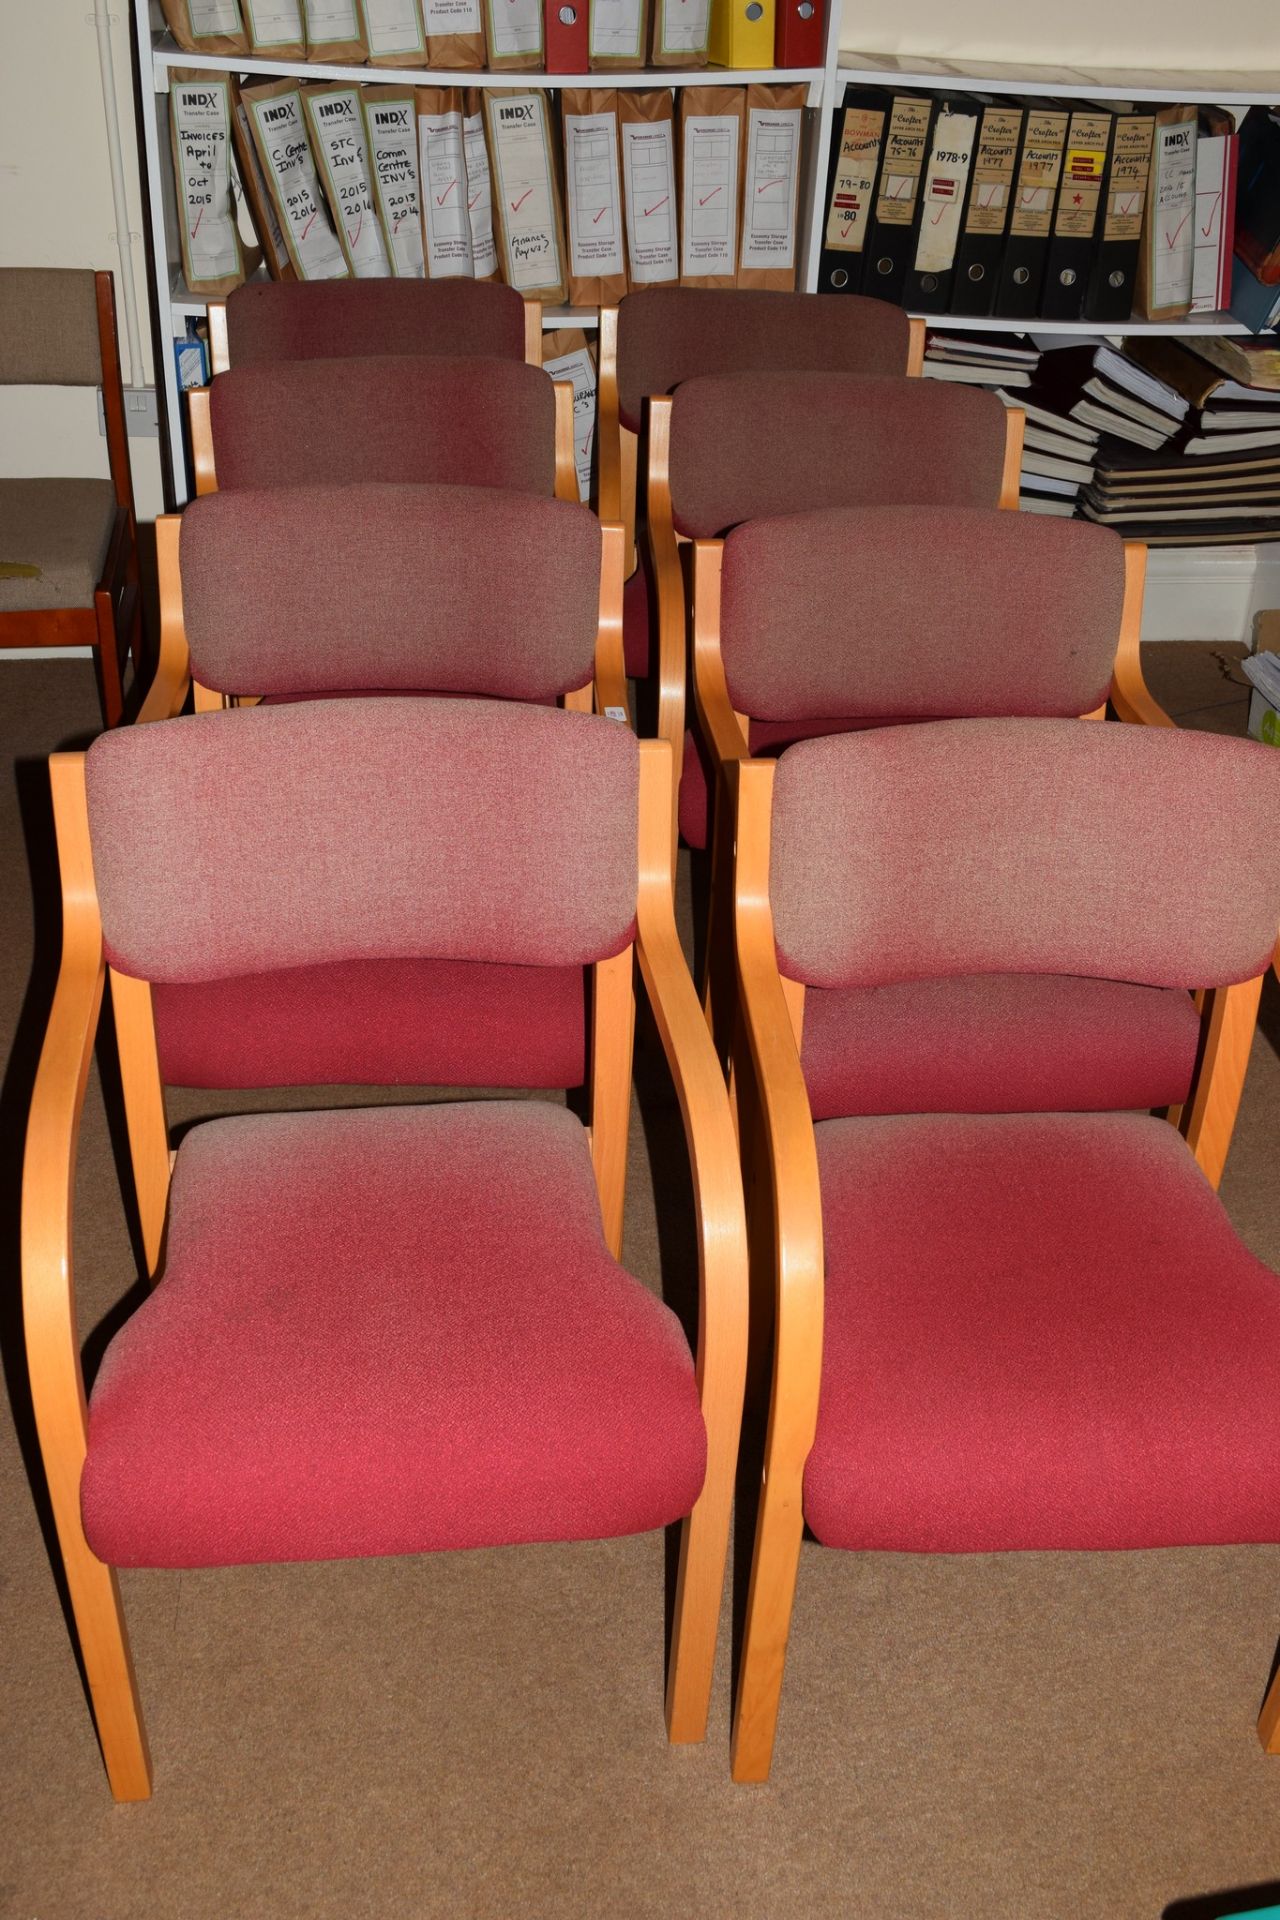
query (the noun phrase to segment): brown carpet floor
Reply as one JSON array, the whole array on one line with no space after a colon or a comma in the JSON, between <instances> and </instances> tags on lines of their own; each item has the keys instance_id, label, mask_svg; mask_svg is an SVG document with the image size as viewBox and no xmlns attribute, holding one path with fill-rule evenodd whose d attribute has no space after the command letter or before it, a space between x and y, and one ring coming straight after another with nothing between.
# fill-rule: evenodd
<instances>
[{"instance_id":1,"label":"brown carpet floor","mask_svg":"<svg viewBox=\"0 0 1280 1920\"><path fill-rule=\"evenodd\" d=\"M1280 1762L1261 1755L1252 1724L1280 1634L1280 1549L962 1558L854 1557L805 1546L774 1777L766 1788L733 1788L727 1773L729 1635L724 1634L709 1742L701 1749L669 1750L662 1731L663 1538L369 1563L124 1576L123 1585L155 1764L155 1799L120 1809L109 1798L44 1542L11 1257L4 1264L1 1329L14 1422L0 1433L4 1654L0 1676L0 1914L19 1920L308 1920L648 1916L1007 1920L1216 1915L1280 1899ZM17 1032L1 1110L6 1252L13 1256L22 1123L57 944L40 755L89 732L96 716L87 662L0 665L0 732L17 777L0 793L0 1032ZM644 1098L634 1133L626 1254L635 1271L680 1298L689 1285L688 1219L670 1095L642 1047ZM135 1278L97 1074L90 1087L78 1189L80 1322L94 1363ZM1250 1247L1280 1269L1280 1004L1271 982L1223 1198ZM1246 701L1235 648L1153 648L1152 685L1186 723L1242 731Z\"/></svg>"}]
</instances>

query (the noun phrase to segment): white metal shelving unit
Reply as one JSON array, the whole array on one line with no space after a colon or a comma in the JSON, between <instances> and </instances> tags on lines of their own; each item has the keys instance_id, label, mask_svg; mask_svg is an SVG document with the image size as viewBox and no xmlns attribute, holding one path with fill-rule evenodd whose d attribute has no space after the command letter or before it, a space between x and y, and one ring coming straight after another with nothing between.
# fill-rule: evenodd
<instances>
[{"instance_id":1,"label":"white metal shelving unit","mask_svg":"<svg viewBox=\"0 0 1280 1920\"><path fill-rule=\"evenodd\" d=\"M187 53L178 48L165 30L155 0L133 0L138 79L157 333L157 377L163 391L162 464L171 504L181 505L189 493L181 405L171 340L185 337L187 319L204 314L207 303L184 285L168 128L169 72L174 68L231 71L241 75L421 85L518 88L679 88L690 85L804 84L808 91L807 135L802 156L798 281L810 291L816 283L831 123L830 107L836 102L840 0L828 0L824 65L808 68L737 70L710 67L692 70L654 69L569 75L538 72L457 72L452 70L388 68ZM544 309L545 328L596 325L596 311L557 307Z\"/></svg>"}]
</instances>

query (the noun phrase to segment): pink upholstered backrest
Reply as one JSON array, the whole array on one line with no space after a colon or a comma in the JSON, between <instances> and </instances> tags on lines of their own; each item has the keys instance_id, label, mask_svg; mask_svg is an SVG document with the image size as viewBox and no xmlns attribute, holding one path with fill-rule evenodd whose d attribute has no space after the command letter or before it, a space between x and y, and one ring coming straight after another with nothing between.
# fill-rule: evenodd
<instances>
[{"instance_id":1,"label":"pink upholstered backrest","mask_svg":"<svg viewBox=\"0 0 1280 1920\"><path fill-rule=\"evenodd\" d=\"M86 760L94 866L108 958L123 971L155 981L201 981L332 961L415 957L553 966L584 964L622 949L632 936L637 890L638 745L630 729L599 717L503 703L387 698L254 708L115 730L93 743Z\"/></svg>"},{"instance_id":2,"label":"pink upholstered backrest","mask_svg":"<svg viewBox=\"0 0 1280 1920\"><path fill-rule=\"evenodd\" d=\"M219 489L373 481L502 487L551 497L554 491L554 385L546 372L511 360L387 356L236 365L212 381L210 407Z\"/></svg>"},{"instance_id":3,"label":"pink upholstered backrest","mask_svg":"<svg viewBox=\"0 0 1280 1920\"><path fill-rule=\"evenodd\" d=\"M620 301L618 325L618 383L620 416L625 427L639 431L644 398L671 392L680 382L702 375L756 371L805 371L905 375L909 338L908 318L900 309L880 301L858 297L754 291L724 291L659 287L636 292Z\"/></svg>"},{"instance_id":4,"label":"pink upholstered backrest","mask_svg":"<svg viewBox=\"0 0 1280 1920\"><path fill-rule=\"evenodd\" d=\"M863 378L852 374L748 373L690 380L677 389L671 406L670 485L676 530L691 537L713 537L746 520L822 508L894 505L996 507L1000 494L1006 438L1005 407L993 393L965 386L905 378Z\"/></svg>"},{"instance_id":5,"label":"pink upholstered backrest","mask_svg":"<svg viewBox=\"0 0 1280 1920\"><path fill-rule=\"evenodd\" d=\"M524 301L515 290L499 283L467 279L381 279L302 283L248 283L233 291L226 301L228 344L233 367L259 362L391 354L492 356L520 361L524 356Z\"/></svg>"},{"instance_id":6,"label":"pink upholstered backrest","mask_svg":"<svg viewBox=\"0 0 1280 1920\"><path fill-rule=\"evenodd\" d=\"M1094 710L1106 697L1118 636L1124 589L1124 544L1114 532L1085 523L974 507L874 507L816 512L749 522L728 534L722 558L721 645L733 708L762 720L839 717L913 718L988 715L1071 716Z\"/></svg>"},{"instance_id":7,"label":"pink upholstered backrest","mask_svg":"<svg viewBox=\"0 0 1280 1920\"><path fill-rule=\"evenodd\" d=\"M863 987L910 979L998 973L1053 973L1173 987L1208 987L1251 978L1266 969L1280 925L1280 754L1259 744L1188 732L1083 720L952 720L805 742L783 754L776 772L770 889L780 966L791 977L822 987Z\"/></svg>"},{"instance_id":8,"label":"pink upholstered backrest","mask_svg":"<svg viewBox=\"0 0 1280 1920\"><path fill-rule=\"evenodd\" d=\"M216 690L302 693L370 689L427 690L548 701L591 680L598 619L600 524L586 507L487 488L368 484L223 491L191 503L181 519L181 566L185 625L195 679Z\"/></svg>"}]
</instances>

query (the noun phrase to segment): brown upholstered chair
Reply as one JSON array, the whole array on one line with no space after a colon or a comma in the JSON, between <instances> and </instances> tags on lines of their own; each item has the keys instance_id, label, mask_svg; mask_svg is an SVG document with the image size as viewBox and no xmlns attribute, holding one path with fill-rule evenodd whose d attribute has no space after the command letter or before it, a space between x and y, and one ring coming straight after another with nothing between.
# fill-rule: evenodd
<instances>
[{"instance_id":1,"label":"brown upholstered chair","mask_svg":"<svg viewBox=\"0 0 1280 1920\"><path fill-rule=\"evenodd\" d=\"M744 1155L751 1155L753 1294L774 1317L772 1386L734 1735L734 1776L757 1781L768 1774L804 1524L827 1546L921 1553L1136 1549L1280 1540L1280 1283L1239 1242L1216 1195L1243 1083L1261 983L1280 917L1280 760L1259 745L1170 730L1041 720L965 720L804 743L738 769L737 950L746 1038L737 1062ZM1280 1751L1280 1685L1273 1684L1259 1731ZM1133 1109L1170 1106L1177 1125Z\"/></svg>"},{"instance_id":2,"label":"brown upholstered chair","mask_svg":"<svg viewBox=\"0 0 1280 1920\"><path fill-rule=\"evenodd\" d=\"M210 301L208 310L211 372L218 375L233 365L303 359L361 357L371 354L415 354L502 358L542 365L542 303L524 300L516 290L494 280L389 278L319 282L247 282L222 301Z\"/></svg>"},{"instance_id":3,"label":"brown upholstered chair","mask_svg":"<svg viewBox=\"0 0 1280 1920\"><path fill-rule=\"evenodd\" d=\"M774 755L797 740L919 720L972 717L1105 717L1108 703L1122 720L1170 725L1145 688L1139 654L1146 548L1088 523L966 507L860 506L747 521L722 539L693 540L694 670L698 725L694 749L685 754L679 799L681 833L692 846L712 845L706 980L725 1049L731 1037L733 809L725 778L727 765L760 754Z\"/></svg>"},{"instance_id":4,"label":"brown upholstered chair","mask_svg":"<svg viewBox=\"0 0 1280 1920\"><path fill-rule=\"evenodd\" d=\"M681 547L685 541L718 537L746 520L825 508L862 508L876 505L1017 507L1023 416L986 390L928 381L807 373L757 373L689 379L672 396L651 399L648 413L647 530L658 589L658 734L671 742L678 781L693 743L686 735L688 620ZM850 572L844 597L855 604L859 582ZM901 581L909 589L912 572L904 566Z\"/></svg>"},{"instance_id":5,"label":"brown upholstered chair","mask_svg":"<svg viewBox=\"0 0 1280 1920\"><path fill-rule=\"evenodd\" d=\"M314 703L120 729L50 764L63 888L63 957L27 1133L23 1210L24 1321L39 1435L99 1737L115 1797L145 1799L151 1772L114 1569L344 1558L627 1534L684 1521L667 1701L672 1740L704 1737L733 1487L746 1345L746 1236L730 1112L672 919L666 749L595 717L480 702L398 700ZM501 973L518 1008L503 1085L563 1086L542 1051L535 1010L566 969L593 975L588 1127L558 1103L495 1100L251 1115L198 1124L171 1155L150 983L212 986L254 968L265 990L290 967L345 969L352 990L333 1009L341 1028L359 1023L361 975L417 955L463 974ZM151 1293L112 1341L86 1400L75 1327L69 1212L80 1111L105 981L109 983ZM620 1266L636 958L674 1078L693 1167L700 1279L696 1364L676 1316Z\"/></svg>"},{"instance_id":6,"label":"brown upholstered chair","mask_svg":"<svg viewBox=\"0 0 1280 1920\"><path fill-rule=\"evenodd\" d=\"M120 721L122 658L132 646L137 667L141 648L141 613L132 486L111 273L85 270L0 269L0 384L102 388L110 479L0 478L0 648L90 646L94 651L104 723L110 727Z\"/></svg>"},{"instance_id":7,"label":"brown upholstered chair","mask_svg":"<svg viewBox=\"0 0 1280 1920\"><path fill-rule=\"evenodd\" d=\"M464 695L555 704L627 719L621 640L622 535L581 505L498 488L359 482L221 490L156 523L161 629L159 666L138 718L145 722L177 716L192 691L196 711L274 700L373 692Z\"/></svg>"},{"instance_id":8,"label":"brown upholstered chair","mask_svg":"<svg viewBox=\"0 0 1280 1920\"><path fill-rule=\"evenodd\" d=\"M384 355L335 359L308 359L240 365L187 394L197 496L222 488L275 487L321 482L346 483L369 480L490 486L578 501L571 382L554 382L539 368L496 358Z\"/></svg>"}]
</instances>

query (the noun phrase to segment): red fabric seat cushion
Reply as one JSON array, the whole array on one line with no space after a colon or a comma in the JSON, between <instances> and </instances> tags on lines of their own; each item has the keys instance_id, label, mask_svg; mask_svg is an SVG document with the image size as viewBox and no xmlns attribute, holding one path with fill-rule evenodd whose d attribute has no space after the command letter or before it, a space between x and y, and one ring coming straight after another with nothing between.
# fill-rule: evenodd
<instances>
[{"instance_id":1,"label":"red fabric seat cushion","mask_svg":"<svg viewBox=\"0 0 1280 1920\"><path fill-rule=\"evenodd\" d=\"M1180 1103L1189 1093L1200 1036L1200 1020L1187 992L1085 978L1044 975L970 975L858 989L808 989L805 996L802 1060L814 1120L854 1115L941 1113L1104 1111L1163 1107Z\"/></svg>"},{"instance_id":2,"label":"red fabric seat cushion","mask_svg":"<svg viewBox=\"0 0 1280 1920\"><path fill-rule=\"evenodd\" d=\"M1247 1251L1175 1129L1146 1115L1058 1115L843 1119L817 1127L826 1271L821 1406L804 1484L805 1515L820 1541L849 1548L942 1552L1118 1549L1280 1541L1280 1280Z\"/></svg>"},{"instance_id":3,"label":"red fabric seat cushion","mask_svg":"<svg viewBox=\"0 0 1280 1920\"><path fill-rule=\"evenodd\" d=\"M202 1088L301 1086L325 1084L569 1088L582 1084L585 1058L584 970L411 959L354 961L284 969L195 984L155 983L152 992L161 1074L166 1084Z\"/></svg>"},{"instance_id":4,"label":"red fabric seat cushion","mask_svg":"<svg viewBox=\"0 0 1280 1920\"><path fill-rule=\"evenodd\" d=\"M531 1100L262 1116L207 1122L185 1137L175 1166L165 1275L109 1347L91 1397L81 1508L92 1549L112 1565L189 1566L393 1554L524 1541L603 1537L656 1528L690 1511L705 1477L705 1439L691 1355L675 1316L607 1253L584 1128L564 1109Z\"/></svg>"}]
</instances>

